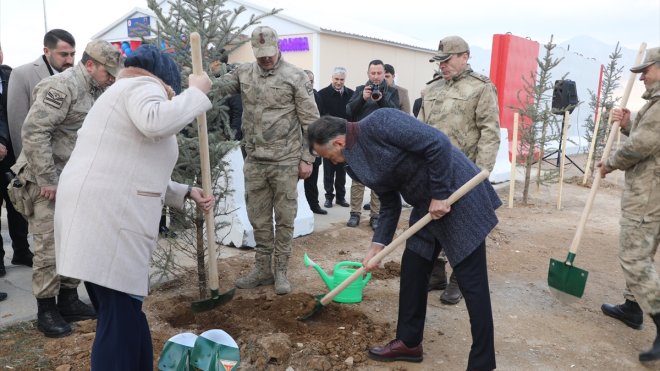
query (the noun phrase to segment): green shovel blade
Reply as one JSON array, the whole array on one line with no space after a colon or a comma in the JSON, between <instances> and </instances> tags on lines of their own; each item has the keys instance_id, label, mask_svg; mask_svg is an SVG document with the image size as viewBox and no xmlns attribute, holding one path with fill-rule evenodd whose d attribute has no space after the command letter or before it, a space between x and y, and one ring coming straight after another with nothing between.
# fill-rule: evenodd
<instances>
[{"instance_id":1,"label":"green shovel blade","mask_svg":"<svg viewBox=\"0 0 660 371\"><path fill-rule=\"evenodd\" d=\"M191 303L191 308L194 313L204 312L215 308L230 301L233 298L235 291L234 287L232 289L222 294L219 293L219 290L211 290L211 298L199 300Z\"/></svg>"},{"instance_id":2,"label":"green shovel blade","mask_svg":"<svg viewBox=\"0 0 660 371\"><path fill-rule=\"evenodd\" d=\"M550 262L548 274L548 285L553 288L579 298L583 296L588 276L588 272L573 265L572 264L575 254L569 253L566 261L564 262L553 259L550 259Z\"/></svg>"}]
</instances>

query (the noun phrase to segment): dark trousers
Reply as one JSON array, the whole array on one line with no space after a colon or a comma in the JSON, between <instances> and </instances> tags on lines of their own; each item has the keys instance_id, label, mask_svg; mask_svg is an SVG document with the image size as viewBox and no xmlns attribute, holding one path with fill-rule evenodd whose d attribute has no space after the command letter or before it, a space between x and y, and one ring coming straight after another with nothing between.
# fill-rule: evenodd
<instances>
[{"instance_id":1,"label":"dark trousers","mask_svg":"<svg viewBox=\"0 0 660 371\"><path fill-rule=\"evenodd\" d=\"M0 207L3 199L7 210L7 217L9 234L12 241L12 247L15 253L21 251L27 251L29 248L29 244L27 239L28 231L28 222L13 206L9 198L7 188L8 184L3 181L0 184ZM0 234L0 259L4 257L3 241Z\"/></svg>"},{"instance_id":2,"label":"dark trousers","mask_svg":"<svg viewBox=\"0 0 660 371\"><path fill-rule=\"evenodd\" d=\"M314 162L312 172L308 178L304 180L304 185L305 195L307 200L310 207L319 206L318 198L319 194L317 183L318 183L318 178L319 168L321 164L321 157L317 157Z\"/></svg>"},{"instance_id":3,"label":"dark trousers","mask_svg":"<svg viewBox=\"0 0 660 371\"><path fill-rule=\"evenodd\" d=\"M336 200L345 200L346 191L345 189L346 177L345 164L334 164L329 160L323 158L324 174L324 180L325 198L332 201L335 195L333 192L333 185L336 192Z\"/></svg>"},{"instance_id":4,"label":"dark trousers","mask_svg":"<svg viewBox=\"0 0 660 371\"><path fill-rule=\"evenodd\" d=\"M472 344L467 365L467 370L495 370L494 330L487 272L485 241L474 252L453 268L461 291L465 299L471 325ZM410 346L415 346L422 342L426 313L428 292L427 288L434 261L441 248L436 244L433 260L427 260L406 248L402 258L401 267L399 310L397 332L396 337Z\"/></svg>"},{"instance_id":5,"label":"dark trousers","mask_svg":"<svg viewBox=\"0 0 660 371\"><path fill-rule=\"evenodd\" d=\"M152 341L146 317L141 309L143 302L124 293L88 282L84 282L90 298L98 316L96 334L92 348L91 359L91 371L136 371L153 370L153 354Z\"/></svg>"}]
</instances>

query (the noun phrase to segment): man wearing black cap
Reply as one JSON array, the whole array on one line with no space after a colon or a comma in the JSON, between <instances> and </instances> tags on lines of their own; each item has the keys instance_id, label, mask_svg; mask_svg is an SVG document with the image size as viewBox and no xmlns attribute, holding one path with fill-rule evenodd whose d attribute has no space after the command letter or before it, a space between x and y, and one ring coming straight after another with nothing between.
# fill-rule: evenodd
<instances>
[{"instance_id":1,"label":"man wearing black cap","mask_svg":"<svg viewBox=\"0 0 660 371\"><path fill-rule=\"evenodd\" d=\"M38 304L38 329L48 337L61 337L70 334L72 330L68 322L95 318L94 310L79 300L77 290L80 280L57 275L56 269L53 225L55 202L59 176L69 158L77 139L77 133L93 103L99 97L106 87L112 84L120 68L120 51L106 41L94 40L87 45L81 61L75 66L59 74L43 79L35 88L33 94L35 98L22 127L22 140L23 148L16 163L11 169L16 175L9 191L13 201L20 200L25 202L13 202L15 208L28 219L29 229L34 239L34 250L32 288Z\"/></svg>"},{"instance_id":2,"label":"man wearing black cap","mask_svg":"<svg viewBox=\"0 0 660 371\"><path fill-rule=\"evenodd\" d=\"M630 68L632 72L641 74L639 79L645 83L646 91L641 97L648 101L640 110L631 125L629 109L613 109L612 118L616 121L620 121L622 133L628 136L627 141L603 163L598 163L602 178L615 169L625 171L625 185L621 202L619 258L626 281L626 288L624 292L625 303L619 305L603 304L601 308L604 314L622 321L628 326L635 329L641 329L643 321L643 312L649 314L656 326L656 337L650 350L639 354L639 360L643 362L660 360L660 280L654 264L654 258L660 243L660 47L647 49L644 63Z\"/></svg>"},{"instance_id":3,"label":"man wearing black cap","mask_svg":"<svg viewBox=\"0 0 660 371\"><path fill-rule=\"evenodd\" d=\"M429 62L438 63L441 75L429 84L425 92L418 119L440 130L448 136L452 143L479 167L492 172L499 147L500 139L499 111L496 90L489 78L473 71L468 63L470 52L468 44L460 36L450 36L442 39L439 43L438 52ZM434 267L429 289L445 289L440 299L443 304L457 304L462 297L457 281L456 276L452 273L448 286L445 270L446 258L442 251Z\"/></svg>"}]
</instances>

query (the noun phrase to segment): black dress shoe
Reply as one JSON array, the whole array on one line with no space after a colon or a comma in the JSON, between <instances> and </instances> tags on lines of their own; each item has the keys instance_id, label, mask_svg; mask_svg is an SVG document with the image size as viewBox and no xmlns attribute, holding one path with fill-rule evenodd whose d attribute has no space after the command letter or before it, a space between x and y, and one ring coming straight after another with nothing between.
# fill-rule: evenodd
<instances>
[{"instance_id":1,"label":"black dress shoe","mask_svg":"<svg viewBox=\"0 0 660 371\"><path fill-rule=\"evenodd\" d=\"M333 205L332 200L327 199L324 204L324 207L327 208L332 208Z\"/></svg>"},{"instance_id":2,"label":"black dress shoe","mask_svg":"<svg viewBox=\"0 0 660 371\"><path fill-rule=\"evenodd\" d=\"M326 215L328 212L320 207L319 205L316 205L310 208L313 213L322 215Z\"/></svg>"},{"instance_id":3,"label":"black dress shoe","mask_svg":"<svg viewBox=\"0 0 660 371\"><path fill-rule=\"evenodd\" d=\"M350 207L350 204L345 201L347 200L343 199L337 199L336 202L336 204L341 206L344 207Z\"/></svg>"},{"instance_id":4,"label":"black dress shoe","mask_svg":"<svg viewBox=\"0 0 660 371\"><path fill-rule=\"evenodd\" d=\"M3 261L0 258L0 277L2 277L6 275L6 269Z\"/></svg>"},{"instance_id":5,"label":"black dress shoe","mask_svg":"<svg viewBox=\"0 0 660 371\"><path fill-rule=\"evenodd\" d=\"M6 300L8 295L6 294L8 293L0 292L0 301L2 301Z\"/></svg>"},{"instance_id":6,"label":"black dress shoe","mask_svg":"<svg viewBox=\"0 0 660 371\"><path fill-rule=\"evenodd\" d=\"M397 361L418 362L422 362L423 358L423 347L421 343L414 347L410 348L405 345L402 340L396 339L391 341L386 345L382 347L375 347L368 350L368 357L374 360L388 362Z\"/></svg>"},{"instance_id":7,"label":"black dress shoe","mask_svg":"<svg viewBox=\"0 0 660 371\"><path fill-rule=\"evenodd\" d=\"M371 210L371 206L370 203L366 203L368 204L363 205L363 209L368 211Z\"/></svg>"},{"instance_id":8,"label":"black dress shoe","mask_svg":"<svg viewBox=\"0 0 660 371\"><path fill-rule=\"evenodd\" d=\"M29 250L26 249L25 251L14 252L11 262L14 265L22 265L30 267L34 266L33 265L33 253Z\"/></svg>"}]
</instances>

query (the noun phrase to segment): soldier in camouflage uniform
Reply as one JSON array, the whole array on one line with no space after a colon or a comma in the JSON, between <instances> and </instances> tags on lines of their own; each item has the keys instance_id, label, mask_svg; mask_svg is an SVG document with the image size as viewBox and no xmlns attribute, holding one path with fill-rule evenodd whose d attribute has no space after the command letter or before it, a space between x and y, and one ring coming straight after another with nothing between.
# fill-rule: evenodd
<instances>
[{"instance_id":1,"label":"soldier in camouflage uniform","mask_svg":"<svg viewBox=\"0 0 660 371\"><path fill-rule=\"evenodd\" d=\"M95 318L94 310L79 300L77 292L78 280L56 275L56 270L53 221L58 179L75 145L77 133L94 101L99 97L106 87L113 83L120 66L120 51L107 42L99 40L88 43L81 61L76 66L56 75L42 80L33 91L33 102L22 128L22 139L23 149L12 170L17 175L10 191L16 198L30 201L21 203L20 211L27 217L30 231L33 235L35 252L33 263L32 289L38 303L38 329L48 337L59 337L69 335L72 330L67 322Z\"/></svg>"},{"instance_id":2,"label":"soldier in camouflage uniform","mask_svg":"<svg viewBox=\"0 0 660 371\"><path fill-rule=\"evenodd\" d=\"M250 40L257 61L238 66L234 71L219 78L214 87L221 95L236 94L240 93L244 107L242 121L243 141L247 155L244 168L247 211L249 219L253 227L256 244L255 264L250 273L235 282L238 288L250 288L275 283L275 293L280 294L289 293L291 289L286 274L292 247L293 225L297 209L297 183L299 178L305 179L310 176L315 157L309 153L306 138L307 126L319 118L311 83L303 70L283 60L278 45L278 35L271 27L259 26L253 32ZM275 217L275 231L273 227L273 210ZM275 275L270 267L273 263Z\"/></svg>"},{"instance_id":3,"label":"soldier in camouflage uniform","mask_svg":"<svg viewBox=\"0 0 660 371\"><path fill-rule=\"evenodd\" d=\"M489 78L473 71L468 63L470 53L468 44L459 36L449 36L440 41L437 54L429 61L439 64L441 75L429 84L424 93L422 106L418 115L418 119L440 130L448 136L452 143L480 168L492 171L500 143L499 125L499 113L496 90ZM462 296L453 271L448 286L445 270L447 260L443 250L434 266L428 290L445 289L440 299L444 304L456 304L461 300Z\"/></svg>"},{"instance_id":4,"label":"soldier in camouflage uniform","mask_svg":"<svg viewBox=\"0 0 660 371\"><path fill-rule=\"evenodd\" d=\"M651 349L639 355L639 361L651 361L660 359L660 280L654 264L654 258L660 242L660 47L647 50L644 63L630 69L636 73L642 72L640 78L646 86L646 91L642 96L647 102L638 113L634 121L630 127L630 111L626 109L613 109L613 119L621 122L621 132L629 137L621 147L602 164L598 163L601 177L616 169L625 171L625 186L621 202L621 225L619 258L626 280L625 303L619 305L603 304L601 308L604 314L620 320L630 327L640 329L643 322L643 311L650 315L657 328L656 338Z\"/></svg>"}]
</instances>

